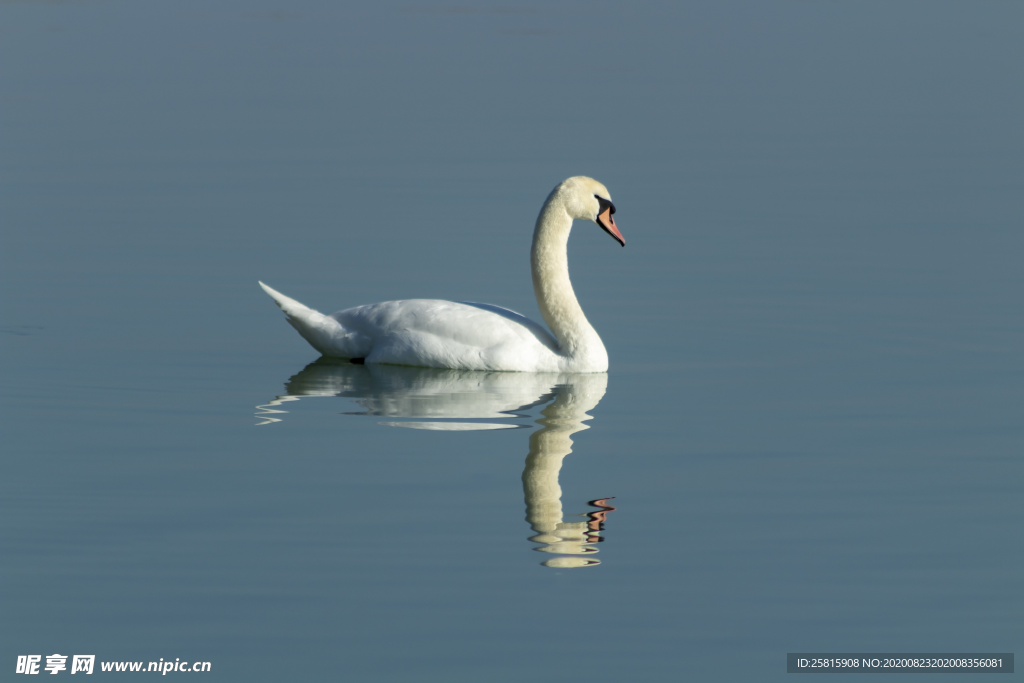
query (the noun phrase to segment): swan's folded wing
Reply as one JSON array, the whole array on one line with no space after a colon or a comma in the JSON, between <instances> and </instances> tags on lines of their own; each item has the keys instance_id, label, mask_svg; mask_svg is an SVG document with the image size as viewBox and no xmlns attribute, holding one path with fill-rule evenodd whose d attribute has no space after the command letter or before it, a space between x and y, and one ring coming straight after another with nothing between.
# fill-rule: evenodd
<instances>
[{"instance_id":1,"label":"swan's folded wing","mask_svg":"<svg viewBox=\"0 0 1024 683\"><path fill-rule=\"evenodd\" d=\"M543 327L516 313L496 306L436 300L401 300L363 306L338 312L332 316L346 328L360 333L374 340L373 351L367 360L378 362L446 367L506 370L525 369L542 358L557 353L557 342Z\"/></svg>"},{"instance_id":2,"label":"swan's folded wing","mask_svg":"<svg viewBox=\"0 0 1024 683\"><path fill-rule=\"evenodd\" d=\"M494 305L433 300L416 299L384 302L356 307L337 312L332 316L348 329L359 332L379 341L383 333L388 335L410 331L424 332L472 346L487 347L503 343L512 338L527 342L536 342L553 350L557 348L557 342L542 326L515 312Z\"/></svg>"},{"instance_id":3,"label":"swan's folded wing","mask_svg":"<svg viewBox=\"0 0 1024 683\"><path fill-rule=\"evenodd\" d=\"M524 328L533 336L554 351L558 348L557 342L549 332L544 327L532 320L512 310L491 304L472 302L457 302L464 305L473 307L496 314L516 323L515 332L522 333Z\"/></svg>"}]
</instances>

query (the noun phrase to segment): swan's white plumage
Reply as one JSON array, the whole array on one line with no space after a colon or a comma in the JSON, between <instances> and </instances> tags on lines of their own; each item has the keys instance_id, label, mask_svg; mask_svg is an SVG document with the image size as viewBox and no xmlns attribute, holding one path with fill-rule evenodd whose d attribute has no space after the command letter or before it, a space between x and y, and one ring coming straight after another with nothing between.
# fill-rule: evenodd
<instances>
[{"instance_id":1,"label":"swan's white plumage","mask_svg":"<svg viewBox=\"0 0 1024 683\"><path fill-rule=\"evenodd\" d=\"M325 355L343 358L366 358L364 362L471 370L547 372L606 372L608 356L600 339L583 314L569 282L566 249L573 218L597 220L601 205L596 197L611 202L607 190L599 182L580 176L568 179L553 190L542 209L535 228L531 260L535 293L542 313L554 334L516 312L488 304L420 299L383 302L343 310L328 316L309 308L260 282L261 286L286 314L289 322L313 347Z\"/></svg>"}]
</instances>

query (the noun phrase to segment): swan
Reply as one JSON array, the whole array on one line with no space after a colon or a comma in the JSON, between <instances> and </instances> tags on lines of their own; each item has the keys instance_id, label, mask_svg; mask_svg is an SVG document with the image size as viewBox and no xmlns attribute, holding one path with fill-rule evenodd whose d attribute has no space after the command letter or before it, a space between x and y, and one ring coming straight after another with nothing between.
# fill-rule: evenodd
<instances>
[{"instance_id":1,"label":"swan","mask_svg":"<svg viewBox=\"0 0 1024 683\"><path fill-rule=\"evenodd\" d=\"M560 183L548 196L535 223L531 253L532 281L539 308L551 331L515 312L492 304L419 299L392 301L360 306L325 315L290 298L259 281L260 285L286 314L288 322L321 354L358 362L466 370L583 373L606 372L609 358L601 339L586 318L573 291L568 272L567 243L574 218L594 222L624 246L625 241L614 220L615 207L605 186L590 177L574 176Z\"/></svg>"}]
</instances>

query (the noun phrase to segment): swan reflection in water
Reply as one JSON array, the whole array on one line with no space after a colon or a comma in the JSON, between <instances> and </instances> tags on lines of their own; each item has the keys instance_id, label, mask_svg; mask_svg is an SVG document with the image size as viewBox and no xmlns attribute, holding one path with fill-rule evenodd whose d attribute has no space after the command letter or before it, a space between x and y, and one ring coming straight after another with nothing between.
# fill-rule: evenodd
<instances>
[{"instance_id":1,"label":"swan reflection in water","mask_svg":"<svg viewBox=\"0 0 1024 683\"><path fill-rule=\"evenodd\" d=\"M587 429L588 411L596 407L607 389L607 374L563 374L462 371L377 365L358 365L324 356L295 375L285 384L286 394L258 407L259 426L282 421L285 403L305 397L349 397L362 409L344 414L416 419L379 422L387 426L440 431L458 431L527 428L531 426L515 419L529 417L527 410L541 406L540 428L529 435L529 451L522 477L527 519L534 533L529 539L542 545L534 550L555 555L541 564L559 569L598 565L596 544L604 540L601 534L608 513L615 510L606 497L588 502L597 509L582 516L586 521L564 521L558 476L565 456L572 452L572 434Z\"/></svg>"}]
</instances>

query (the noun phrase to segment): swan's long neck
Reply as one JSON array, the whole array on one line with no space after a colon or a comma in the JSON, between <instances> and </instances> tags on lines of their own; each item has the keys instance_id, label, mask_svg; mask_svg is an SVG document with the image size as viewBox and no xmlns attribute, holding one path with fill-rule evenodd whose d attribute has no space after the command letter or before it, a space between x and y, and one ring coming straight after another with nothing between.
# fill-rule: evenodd
<instances>
[{"instance_id":1,"label":"swan's long neck","mask_svg":"<svg viewBox=\"0 0 1024 683\"><path fill-rule=\"evenodd\" d=\"M567 210L557 187L545 203L537 219L531 253L532 276L535 294L541 314L559 343L560 351L570 358L584 362L589 370L604 371L607 366L607 354L600 338L583 313L570 282L567 257L567 244L573 220Z\"/></svg>"}]
</instances>

